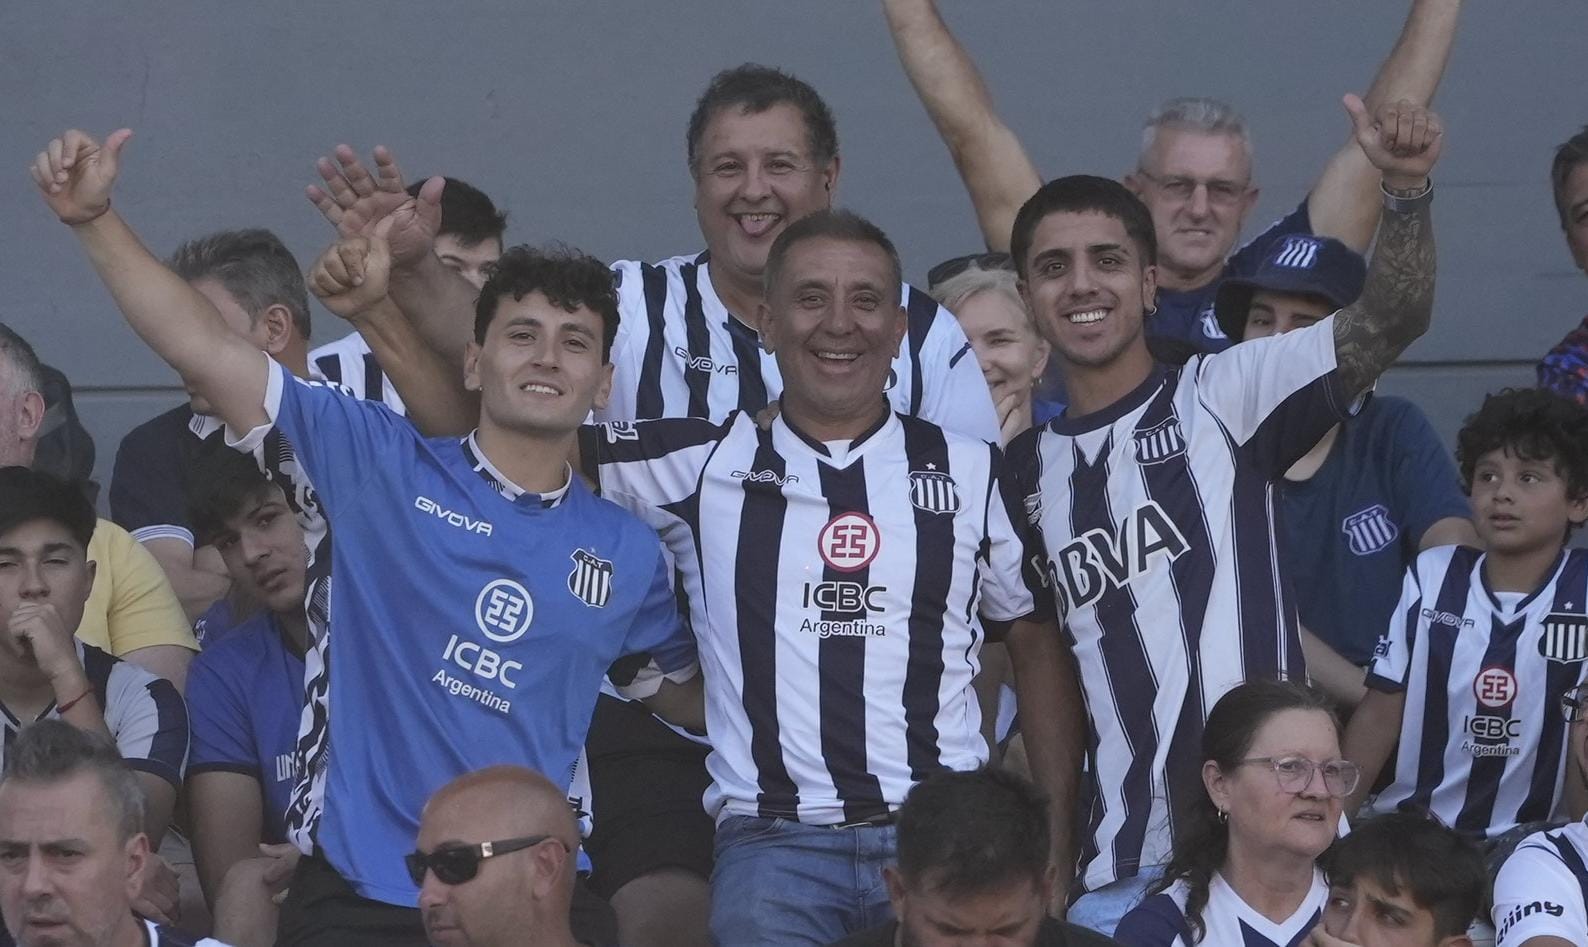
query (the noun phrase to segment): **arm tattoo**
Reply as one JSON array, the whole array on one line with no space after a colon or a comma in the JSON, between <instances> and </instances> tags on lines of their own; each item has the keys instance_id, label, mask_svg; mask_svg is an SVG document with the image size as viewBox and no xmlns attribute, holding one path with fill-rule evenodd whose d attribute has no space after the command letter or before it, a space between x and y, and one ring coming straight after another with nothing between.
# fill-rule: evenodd
<instances>
[{"instance_id":1,"label":"arm tattoo","mask_svg":"<svg viewBox=\"0 0 1588 947\"><path fill-rule=\"evenodd\" d=\"M1336 314L1334 330L1338 370L1344 389L1353 396L1369 388L1402 351L1427 330L1431 322L1435 280L1436 258L1428 201L1422 201L1410 212L1383 210L1363 291L1359 299Z\"/></svg>"}]
</instances>

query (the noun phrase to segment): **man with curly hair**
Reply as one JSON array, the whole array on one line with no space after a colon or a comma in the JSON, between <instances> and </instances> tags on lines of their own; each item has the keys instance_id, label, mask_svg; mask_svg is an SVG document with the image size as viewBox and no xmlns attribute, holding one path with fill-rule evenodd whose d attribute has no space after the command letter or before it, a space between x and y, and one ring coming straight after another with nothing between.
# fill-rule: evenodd
<instances>
[{"instance_id":1,"label":"man with curly hair","mask_svg":"<svg viewBox=\"0 0 1588 947\"><path fill-rule=\"evenodd\" d=\"M1452 828L1478 839L1492 839L1522 826L1551 818L1562 807L1581 818L1586 798L1582 772L1567 765L1565 721L1558 709L1562 696L1583 682L1588 665L1588 550L1564 548L1571 530L1588 520L1588 409L1548 391L1522 388L1489 396L1459 433L1457 458L1474 507L1476 529L1487 551L1457 545L1422 552L1407 574L1401 599L1366 678L1369 692L1349 724L1345 754L1363 768L1352 806L1359 805L1394 753L1390 783L1367 807L1377 814L1409 805L1428 809Z\"/></svg>"}]
</instances>

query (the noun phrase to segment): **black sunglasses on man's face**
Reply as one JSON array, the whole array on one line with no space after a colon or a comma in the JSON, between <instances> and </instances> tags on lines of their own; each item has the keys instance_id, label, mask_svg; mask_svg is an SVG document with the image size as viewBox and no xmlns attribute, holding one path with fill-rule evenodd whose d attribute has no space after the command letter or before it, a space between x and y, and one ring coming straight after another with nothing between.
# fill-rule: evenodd
<instances>
[{"instance_id":1,"label":"black sunglasses on man's face","mask_svg":"<svg viewBox=\"0 0 1588 947\"><path fill-rule=\"evenodd\" d=\"M438 880L447 885L460 885L475 878L483 860L536 846L550 840L555 840L567 852L567 845L551 835L536 835L463 846L449 846L438 848L427 854L418 850L403 857L410 877L417 886L423 884L427 870L434 873Z\"/></svg>"}]
</instances>

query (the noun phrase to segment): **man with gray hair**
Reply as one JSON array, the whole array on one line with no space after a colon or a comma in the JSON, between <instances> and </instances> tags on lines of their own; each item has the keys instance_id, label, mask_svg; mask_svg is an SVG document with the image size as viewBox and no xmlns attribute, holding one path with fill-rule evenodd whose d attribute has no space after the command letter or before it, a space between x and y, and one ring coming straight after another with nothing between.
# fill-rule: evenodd
<instances>
[{"instance_id":1,"label":"man with gray hair","mask_svg":"<svg viewBox=\"0 0 1588 947\"><path fill-rule=\"evenodd\" d=\"M1136 168L1122 179L1151 211L1158 245L1158 290L1148 334L1181 340L1212 352L1231 345L1213 314L1214 295L1221 279L1252 273L1277 241L1288 234L1307 233L1337 238L1358 252L1366 252L1378 220L1380 176L1348 135L1299 207L1232 254L1245 220L1257 202L1251 142L1244 120L1229 104L1210 98L1173 98L1149 115ZM904 69L948 147L973 202L989 250L1007 250L1015 214L1042 180L1018 138L998 117L991 96L969 56L950 33L931 0L884 0L883 4ZM1366 115L1374 115L1381 104L1404 101L1427 106L1441 78L1459 18L1460 0L1413 0L1401 36L1364 97Z\"/></svg>"},{"instance_id":2,"label":"man with gray hair","mask_svg":"<svg viewBox=\"0 0 1588 947\"><path fill-rule=\"evenodd\" d=\"M0 792L0 912L4 917L5 934L21 947L68 944L86 947L222 947L217 940L196 940L135 915L131 905L152 855L143 829L145 798L136 777L106 736L85 731L60 720L42 720L23 729L8 749Z\"/></svg>"},{"instance_id":3,"label":"man with gray hair","mask_svg":"<svg viewBox=\"0 0 1588 947\"><path fill-rule=\"evenodd\" d=\"M221 424L203 398L189 390L189 401L148 421L129 432L118 447L109 495L112 518L139 540L160 563L191 620L204 617L201 629L224 631L232 622L223 604L215 616L205 612L227 595L231 584L219 555L212 547L196 547L187 513L193 465L200 451L212 449L221 442ZM215 304L234 330L301 378L309 378L308 347L311 324L306 288L300 265L279 238L265 229L247 229L214 233L182 244L171 257L172 268Z\"/></svg>"}]
</instances>

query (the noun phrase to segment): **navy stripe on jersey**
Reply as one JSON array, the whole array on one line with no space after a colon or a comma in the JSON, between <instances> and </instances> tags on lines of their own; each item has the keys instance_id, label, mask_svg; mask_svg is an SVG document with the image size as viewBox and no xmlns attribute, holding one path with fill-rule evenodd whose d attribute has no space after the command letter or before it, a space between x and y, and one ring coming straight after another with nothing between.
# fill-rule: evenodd
<instances>
[{"instance_id":1,"label":"navy stripe on jersey","mask_svg":"<svg viewBox=\"0 0 1588 947\"><path fill-rule=\"evenodd\" d=\"M1558 785L1569 727L1559 715L1551 713L1540 737L1536 752L1539 763L1534 769L1531 787L1523 805L1522 812L1548 812L1558 790ZM1588 582L1588 558L1572 556L1567 560L1557 579L1552 611L1562 612L1575 605L1575 590L1582 590ZM1580 665L1566 662L1548 662L1546 675L1548 694L1562 694L1574 687L1581 675ZM1588 886L1588 875L1579 872L1578 876Z\"/></svg>"},{"instance_id":2,"label":"navy stripe on jersey","mask_svg":"<svg viewBox=\"0 0 1588 947\"><path fill-rule=\"evenodd\" d=\"M1240 464L1235 467L1231 495L1232 511L1231 521L1235 537L1236 575L1240 606L1235 617L1241 628L1240 642L1247 679L1272 679L1294 669L1281 655L1294 622L1293 608L1281 608L1281 585L1277 574L1278 560L1273 553L1273 489L1271 481L1250 465ZM1272 634L1276 624L1287 630L1285 635Z\"/></svg>"},{"instance_id":3,"label":"navy stripe on jersey","mask_svg":"<svg viewBox=\"0 0 1588 947\"><path fill-rule=\"evenodd\" d=\"M707 365L711 364L711 351L709 334L704 314L699 284L698 262L682 266L679 273L685 288L684 322L689 360L684 375L689 394L687 416L704 418L710 415L709 386L714 374L710 369L703 371L696 367L703 359Z\"/></svg>"},{"instance_id":4,"label":"navy stripe on jersey","mask_svg":"<svg viewBox=\"0 0 1588 947\"><path fill-rule=\"evenodd\" d=\"M1501 779L1507 767L1507 757L1486 756L1473 759L1466 781L1466 795L1461 809L1452 827L1466 833L1483 833L1487 828L1495 805ZM1527 625L1526 615L1521 615L1514 622L1504 623L1496 615L1492 620L1489 642L1483 658L1483 667L1515 668L1518 640ZM1514 702L1490 710L1490 716L1509 721L1514 709ZM1448 682L1443 675L1439 681L1441 694L1448 693ZM1443 636L1454 647L1456 635Z\"/></svg>"},{"instance_id":5,"label":"navy stripe on jersey","mask_svg":"<svg viewBox=\"0 0 1588 947\"><path fill-rule=\"evenodd\" d=\"M666 269L648 264L641 264L641 274L649 331L646 349L637 389L637 411L640 418L662 417L665 413L662 392L662 372L666 341L665 334L666 316L665 311L668 292Z\"/></svg>"},{"instance_id":6,"label":"navy stripe on jersey","mask_svg":"<svg viewBox=\"0 0 1588 947\"><path fill-rule=\"evenodd\" d=\"M888 807L882 795L880 785L867 768L865 670L867 642L864 637L836 635L822 639L818 646L820 727L823 758L844 807L846 821L862 820L887 813ZM869 516L870 512L864 457L842 468L819 464L819 478L832 517L851 512ZM842 573L829 563L823 563L823 582L851 581L863 588L870 586L870 566ZM822 609L821 620L835 622L866 620L864 604L854 612Z\"/></svg>"},{"instance_id":7,"label":"navy stripe on jersey","mask_svg":"<svg viewBox=\"0 0 1588 947\"><path fill-rule=\"evenodd\" d=\"M758 334L730 315L727 320L727 329L731 338L733 351L738 367L737 377L739 388L738 409L753 413L758 412L769 404L765 378L759 369L761 348Z\"/></svg>"},{"instance_id":8,"label":"navy stripe on jersey","mask_svg":"<svg viewBox=\"0 0 1588 947\"><path fill-rule=\"evenodd\" d=\"M798 819L799 793L783 758L776 701L777 694L776 641L777 565L788 504L777 484L744 479L744 494L737 548L738 577L734 593L738 623L738 642L743 680L743 704L752 732L750 752L759 784L758 807L761 815ZM786 475L786 462L773 448L771 431L758 430L753 470L770 470L778 477Z\"/></svg>"},{"instance_id":9,"label":"navy stripe on jersey","mask_svg":"<svg viewBox=\"0 0 1588 947\"><path fill-rule=\"evenodd\" d=\"M339 385L343 383L343 376L339 357L334 354L327 354L315 360L316 371L329 382Z\"/></svg>"},{"instance_id":10,"label":"navy stripe on jersey","mask_svg":"<svg viewBox=\"0 0 1588 947\"><path fill-rule=\"evenodd\" d=\"M1114 867L1119 878L1134 874L1136 866L1125 853L1141 852L1148 829L1154 790L1152 774L1159 741L1152 710L1159 687L1135 619L1137 611L1132 591L1127 584L1116 584L1094 571L1085 580L1102 584L1103 589L1094 606L1103 630L1100 646L1112 675L1109 682L1114 714L1120 719L1132 756L1123 785L1123 822L1118 831ZM1075 534L1115 536L1118 528L1107 498L1108 463L1112 433L1091 463L1087 462L1078 445L1074 445L1075 465L1070 484L1071 520ZM1090 834L1094 836L1107 810L1107 803L1098 792ZM1106 563L1115 557L1104 540L1092 544ZM1062 568L1073 567L1067 556ZM1090 567L1082 560L1078 567Z\"/></svg>"},{"instance_id":11,"label":"navy stripe on jersey","mask_svg":"<svg viewBox=\"0 0 1588 947\"><path fill-rule=\"evenodd\" d=\"M918 506L914 510L916 536L914 598L909 631L909 663L904 686L908 758L913 778L920 780L941 768L938 736L935 721L939 711L939 694L943 673L943 619L948 607L947 596L952 579L954 542L952 517ZM919 465L928 473L951 474L946 440L941 429L909 417L902 417L906 450L914 466Z\"/></svg>"},{"instance_id":12,"label":"navy stripe on jersey","mask_svg":"<svg viewBox=\"0 0 1588 947\"><path fill-rule=\"evenodd\" d=\"M1564 833L1549 833L1542 837L1549 845L1551 850L1565 865L1580 885L1584 905L1588 907L1588 865Z\"/></svg>"},{"instance_id":13,"label":"navy stripe on jersey","mask_svg":"<svg viewBox=\"0 0 1588 947\"><path fill-rule=\"evenodd\" d=\"M1424 727L1418 755L1418 788L1411 800L1413 807L1429 809L1433 791L1444 778L1444 755L1449 742L1448 686L1455 654L1456 636L1429 634L1423 646L1428 650L1427 680L1428 685L1423 696ZM1435 599L1435 610L1458 615L1464 614L1466 600L1470 590L1471 562L1475 557L1459 557L1468 559L1467 568L1459 568L1453 563Z\"/></svg>"},{"instance_id":14,"label":"navy stripe on jersey","mask_svg":"<svg viewBox=\"0 0 1588 947\"><path fill-rule=\"evenodd\" d=\"M385 376L374 354L370 352L363 356L365 376L365 384L363 394L364 400L382 401L385 388Z\"/></svg>"},{"instance_id":15,"label":"navy stripe on jersey","mask_svg":"<svg viewBox=\"0 0 1588 947\"><path fill-rule=\"evenodd\" d=\"M919 415L924 388L917 380L924 378L922 364L922 346L936 316L938 303L926 293L918 291L912 285L907 302L907 335L909 343L909 355L913 378L918 382L912 386L909 409L906 413L910 415Z\"/></svg>"}]
</instances>

